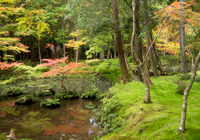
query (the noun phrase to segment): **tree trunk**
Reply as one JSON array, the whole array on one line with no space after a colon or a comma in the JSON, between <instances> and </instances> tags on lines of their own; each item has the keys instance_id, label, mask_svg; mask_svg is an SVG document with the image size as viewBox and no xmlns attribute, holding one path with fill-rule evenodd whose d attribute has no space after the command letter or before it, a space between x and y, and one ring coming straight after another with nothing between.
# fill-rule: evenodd
<instances>
[{"instance_id":1,"label":"tree trunk","mask_svg":"<svg viewBox=\"0 0 200 140\"><path fill-rule=\"evenodd\" d=\"M114 59L117 59L117 52L116 48L113 49L114 53Z\"/></svg>"},{"instance_id":2,"label":"tree trunk","mask_svg":"<svg viewBox=\"0 0 200 140\"><path fill-rule=\"evenodd\" d=\"M182 73L186 73L188 72L187 67L186 57L185 50L185 33L184 20L183 18L184 14L184 10L185 9L181 8L180 13L181 17L180 18L180 44L181 58L181 71ZM185 5L183 4L179 4L183 7ZM184 2L184 0L180 0L180 2Z\"/></svg>"},{"instance_id":3,"label":"tree trunk","mask_svg":"<svg viewBox=\"0 0 200 140\"><path fill-rule=\"evenodd\" d=\"M101 46L100 59L102 62L104 59L104 46Z\"/></svg>"},{"instance_id":4,"label":"tree trunk","mask_svg":"<svg viewBox=\"0 0 200 140\"><path fill-rule=\"evenodd\" d=\"M124 55L125 59L125 62L128 69L130 73L134 80L139 81L139 80L136 75L134 75L133 71L131 69L129 64L128 63L126 53L124 53L125 57Z\"/></svg>"},{"instance_id":5,"label":"tree trunk","mask_svg":"<svg viewBox=\"0 0 200 140\"><path fill-rule=\"evenodd\" d=\"M146 0L142 0L141 2L140 0L143 12L143 21L144 19L145 32L146 36L147 46L146 50L148 51L149 47L151 46L150 37L150 30L151 30L149 26L149 19L148 14L147 12L148 8ZM156 66L156 65L152 51L151 47L150 49L149 56L151 64L152 69L154 74L154 76L158 76L158 72Z\"/></svg>"},{"instance_id":6,"label":"tree trunk","mask_svg":"<svg viewBox=\"0 0 200 140\"><path fill-rule=\"evenodd\" d=\"M107 52L107 60L109 60L110 56L110 47L108 47Z\"/></svg>"},{"instance_id":7,"label":"tree trunk","mask_svg":"<svg viewBox=\"0 0 200 140\"><path fill-rule=\"evenodd\" d=\"M138 37L139 31L139 27L138 12L137 14L138 10L138 1L136 0L132 2L133 6L133 31L131 39L131 54L137 65L138 77L138 78L142 83L143 81L142 74L141 70L139 66L139 61L142 62L142 49L140 45L141 45L141 40L140 42ZM135 48L134 46L135 44Z\"/></svg>"},{"instance_id":8,"label":"tree trunk","mask_svg":"<svg viewBox=\"0 0 200 140\"><path fill-rule=\"evenodd\" d=\"M69 61L69 62L73 62L72 61L73 56L72 58L73 55L73 50L72 49L74 48L68 48Z\"/></svg>"},{"instance_id":9,"label":"tree trunk","mask_svg":"<svg viewBox=\"0 0 200 140\"><path fill-rule=\"evenodd\" d=\"M182 111L181 120L180 126L179 130L182 131L186 130L185 129L186 114L187 112L187 99L189 92L192 87L196 74L197 69L200 58L200 51L196 59L194 64L192 64L192 73L189 84L187 86L184 92L183 99Z\"/></svg>"},{"instance_id":10,"label":"tree trunk","mask_svg":"<svg viewBox=\"0 0 200 140\"><path fill-rule=\"evenodd\" d=\"M165 74L162 64L159 54L157 50L156 42L155 44L154 42L153 47L154 51L159 68L161 77L162 76L166 75ZM151 42L153 42L154 38L153 39L152 29L150 33Z\"/></svg>"},{"instance_id":11,"label":"tree trunk","mask_svg":"<svg viewBox=\"0 0 200 140\"><path fill-rule=\"evenodd\" d=\"M62 28L63 36L62 40L63 46L63 56L65 59L66 55L66 49L65 44L64 31L64 16L62 19Z\"/></svg>"},{"instance_id":12,"label":"tree trunk","mask_svg":"<svg viewBox=\"0 0 200 140\"><path fill-rule=\"evenodd\" d=\"M137 44L142 41L141 40L138 36L138 34L137 29L139 32L138 24L139 26L138 21L138 0L134 0L132 1L133 7L133 31L131 39L131 43L132 53L134 56L134 58L139 69L141 70L143 81L145 85L145 101L146 103L150 103L151 102L149 86L148 75L146 75L145 65L147 64L143 63L142 65L142 61L143 62L141 58L140 59L138 54L140 53L138 51L134 45L136 41L139 42L135 44ZM136 40L136 36L137 38L139 40ZM141 45L140 48L141 50Z\"/></svg>"},{"instance_id":13,"label":"tree trunk","mask_svg":"<svg viewBox=\"0 0 200 140\"><path fill-rule=\"evenodd\" d=\"M79 49L78 48L74 50L75 54L75 61L77 64L78 61Z\"/></svg>"},{"instance_id":14,"label":"tree trunk","mask_svg":"<svg viewBox=\"0 0 200 140\"><path fill-rule=\"evenodd\" d=\"M121 70L123 83L125 84L126 82L130 81L127 69L125 62L124 53L122 40L121 33L119 30L119 22L118 11L117 0L113 0L113 11L115 23L115 27L116 41L116 45L118 52L119 59Z\"/></svg>"},{"instance_id":15,"label":"tree trunk","mask_svg":"<svg viewBox=\"0 0 200 140\"><path fill-rule=\"evenodd\" d=\"M149 69L148 69L148 61L147 60L143 60L141 62L143 62L140 65L144 67L144 70L145 70L145 75L146 75L147 81L149 85L153 85L153 84L150 78ZM146 51L147 52L147 49L144 48L144 47L142 47L143 56L147 57ZM142 44L141 45L142 46ZM143 63L143 64L142 64ZM144 79L144 78L143 78ZM144 80L143 80L144 81Z\"/></svg>"},{"instance_id":16,"label":"tree trunk","mask_svg":"<svg viewBox=\"0 0 200 140\"><path fill-rule=\"evenodd\" d=\"M40 39L38 39L38 43L39 53L39 59L41 65L41 56L40 43Z\"/></svg>"},{"instance_id":17,"label":"tree trunk","mask_svg":"<svg viewBox=\"0 0 200 140\"><path fill-rule=\"evenodd\" d=\"M79 50L79 48L75 48L75 62L78 63ZM78 41L79 40L79 36L77 36L76 40Z\"/></svg>"}]
</instances>

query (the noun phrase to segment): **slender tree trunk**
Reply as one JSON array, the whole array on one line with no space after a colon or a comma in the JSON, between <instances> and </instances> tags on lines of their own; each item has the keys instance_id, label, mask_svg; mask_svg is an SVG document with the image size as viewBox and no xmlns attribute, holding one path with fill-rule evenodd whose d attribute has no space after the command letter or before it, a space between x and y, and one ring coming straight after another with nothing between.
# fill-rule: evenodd
<instances>
[{"instance_id":1,"label":"slender tree trunk","mask_svg":"<svg viewBox=\"0 0 200 140\"><path fill-rule=\"evenodd\" d=\"M107 52L107 60L109 60L110 56L110 47L108 47Z\"/></svg>"},{"instance_id":2,"label":"slender tree trunk","mask_svg":"<svg viewBox=\"0 0 200 140\"><path fill-rule=\"evenodd\" d=\"M38 39L38 43L39 53L39 59L41 65L41 54L40 43L40 39Z\"/></svg>"},{"instance_id":3,"label":"slender tree trunk","mask_svg":"<svg viewBox=\"0 0 200 140\"><path fill-rule=\"evenodd\" d=\"M196 62L192 64L192 73L189 84L187 86L184 92L183 99L182 111L181 120L180 126L179 130L182 131L186 130L185 129L186 114L187 112L187 101L188 103L187 99L189 92L192 87L196 74L197 69L199 61L200 61L200 51L195 61Z\"/></svg>"},{"instance_id":4,"label":"slender tree trunk","mask_svg":"<svg viewBox=\"0 0 200 140\"><path fill-rule=\"evenodd\" d=\"M131 69L129 64L128 63L126 53L124 53L125 57L124 55L125 59L125 62L128 69L130 73L134 80L139 81L139 80L136 75L134 75L133 71Z\"/></svg>"},{"instance_id":5,"label":"slender tree trunk","mask_svg":"<svg viewBox=\"0 0 200 140\"><path fill-rule=\"evenodd\" d=\"M150 37L150 30L151 30L149 26L149 19L147 11L148 10L148 6L146 0L142 0L141 2L140 0L143 12L143 15L145 30L147 45L147 49L146 49L148 52L150 45L151 47ZM156 66L156 65L152 51L152 49L150 48L149 56L151 64L152 69L154 74L154 76L158 76L158 72Z\"/></svg>"},{"instance_id":6,"label":"slender tree trunk","mask_svg":"<svg viewBox=\"0 0 200 140\"><path fill-rule=\"evenodd\" d=\"M117 59L117 51L116 47L113 48L114 54L113 58L114 56L114 59ZM112 37L114 46L116 46L116 43L114 34L112 34Z\"/></svg>"},{"instance_id":7,"label":"slender tree trunk","mask_svg":"<svg viewBox=\"0 0 200 140\"><path fill-rule=\"evenodd\" d=\"M148 85L153 85L153 84L150 78L149 69L148 69L148 61L146 60L146 61L145 60L142 60L143 64L139 64L144 67L144 70L145 70L145 75L147 79ZM146 56L146 51L148 50L143 47L141 48L143 49L143 56ZM143 81L145 81L143 80ZM141 45L142 46L142 45ZM144 79L144 78L143 78Z\"/></svg>"},{"instance_id":8,"label":"slender tree trunk","mask_svg":"<svg viewBox=\"0 0 200 140\"><path fill-rule=\"evenodd\" d=\"M78 61L79 49L77 49L79 48L75 49L75 61L77 64Z\"/></svg>"},{"instance_id":9,"label":"slender tree trunk","mask_svg":"<svg viewBox=\"0 0 200 140\"><path fill-rule=\"evenodd\" d=\"M79 48L76 48L75 51L75 62L78 63L79 50ZM76 40L78 41L79 40L79 36L78 35Z\"/></svg>"},{"instance_id":10,"label":"slender tree trunk","mask_svg":"<svg viewBox=\"0 0 200 140\"><path fill-rule=\"evenodd\" d=\"M64 31L64 16L62 19L62 28L63 36L62 40L63 44L63 56L65 59L66 55L66 49L65 44Z\"/></svg>"},{"instance_id":11,"label":"slender tree trunk","mask_svg":"<svg viewBox=\"0 0 200 140\"><path fill-rule=\"evenodd\" d=\"M132 2L133 6L133 32L131 40L131 54L133 57L133 58L137 64L138 75L138 79L142 82L143 82L142 72L140 67L139 66L139 61L142 62L142 46L141 48L142 43L140 38L139 37L140 32L139 29L138 11L138 7L139 5L138 0ZM135 48L134 46L135 44Z\"/></svg>"},{"instance_id":12,"label":"slender tree trunk","mask_svg":"<svg viewBox=\"0 0 200 140\"><path fill-rule=\"evenodd\" d=\"M117 59L117 52L116 48L113 49L114 53L114 57L113 55L114 59Z\"/></svg>"},{"instance_id":13,"label":"slender tree trunk","mask_svg":"<svg viewBox=\"0 0 200 140\"><path fill-rule=\"evenodd\" d=\"M188 72L187 67L186 57L185 50L185 33L184 20L183 15L184 17L184 10L182 7L180 13L181 17L180 18L180 44L181 58L181 71L182 73L186 73ZM183 4L179 4L183 7L185 5ZM184 0L180 0L180 2L184 2Z\"/></svg>"},{"instance_id":14,"label":"slender tree trunk","mask_svg":"<svg viewBox=\"0 0 200 140\"><path fill-rule=\"evenodd\" d=\"M137 23L138 19L138 7L139 1L137 0L132 0L133 8L133 31L131 41L132 54L134 55L134 59L135 59L137 65L141 71L144 84L145 84L145 101L146 103L150 103L151 101L150 95L149 84L148 75L146 75L145 64L146 63L142 64L143 61L139 57L138 52L136 48L135 46L134 48L134 45L136 41L136 36L138 40L140 43L140 38L138 38L138 34L137 30L139 30Z\"/></svg>"},{"instance_id":15,"label":"slender tree trunk","mask_svg":"<svg viewBox=\"0 0 200 140\"><path fill-rule=\"evenodd\" d=\"M157 50L156 42L155 44L154 42L153 47L154 51L159 68L161 77L162 76L166 75L165 74L162 64L159 54ZM153 42L154 38L153 39L152 29L150 33L151 42Z\"/></svg>"},{"instance_id":16,"label":"slender tree trunk","mask_svg":"<svg viewBox=\"0 0 200 140\"><path fill-rule=\"evenodd\" d=\"M119 59L121 70L123 82L124 84L129 81L130 81L127 69L125 62L124 53L122 40L121 33L119 30L119 22L118 11L117 0L113 0L113 11L115 23L115 28L116 40L116 44L118 52Z\"/></svg>"},{"instance_id":17,"label":"slender tree trunk","mask_svg":"<svg viewBox=\"0 0 200 140\"><path fill-rule=\"evenodd\" d=\"M101 46L100 59L102 62L104 59L104 46Z\"/></svg>"}]
</instances>

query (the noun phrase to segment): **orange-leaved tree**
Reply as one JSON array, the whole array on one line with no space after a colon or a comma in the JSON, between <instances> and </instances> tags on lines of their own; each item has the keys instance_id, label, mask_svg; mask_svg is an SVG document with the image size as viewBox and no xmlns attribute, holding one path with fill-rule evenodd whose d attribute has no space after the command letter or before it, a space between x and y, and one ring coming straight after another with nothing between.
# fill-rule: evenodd
<instances>
[{"instance_id":1,"label":"orange-leaved tree","mask_svg":"<svg viewBox=\"0 0 200 140\"><path fill-rule=\"evenodd\" d=\"M169 6L163 9L156 12L155 14L155 18L159 19L159 21L161 21L171 12L170 17L166 23L165 29L162 32L159 38L158 42L158 46L160 50L164 52L169 51L174 54L180 54L180 47L177 46L180 44L180 20L182 20L184 21L184 25L186 32L186 46L184 47L187 47L190 43L191 38L194 34L200 34L195 32L198 30L199 30L200 24L199 26L200 13L195 11L194 11L192 7L196 4L193 0L190 1L186 2L178 2L176 1L174 2ZM155 30L155 33L159 31L159 28L162 26L162 22L159 22L159 23ZM183 8L184 10L184 14L181 15L181 12L180 12ZM191 41L191 42L195 42L193 41ZM187 37L189 36L190 38Z\"/></svg>"},{"instance_id":2,"label":"orange-leaved tree","mask_svg":"<svg viewBox=\"0 0 200 140\"><path fill-rule=\"evenodd\" d=\"M21 63L15 62L9 64L1 62L0 63L0 70L10 70L8 69L12 68L16 66L23 65L25 63Z\"/></svg>"},{"instance_id":3,"label":"orange-leaved tree","mask_svg":"<svg viewBox=\"0 0 200 140\"><path fill-rule=\"evenodd\" d=\"M81 63L77 63L73 62L68 63L68 55L67 57L59 59L51 60L53 59L43 59L40 61L47 62L39 65L40 67L44 67L48 66L51 67L49 71L45 72L44 72L39 76L42 77L51 77L57 75L61 75L61 80L60 78L59 82L65 90L67 90L64 85L63 83L63 79L65 75L66 76L70 74L85 72L81 70L74 70L77 68L85 66Z\"/></svg>"}]
</instances>

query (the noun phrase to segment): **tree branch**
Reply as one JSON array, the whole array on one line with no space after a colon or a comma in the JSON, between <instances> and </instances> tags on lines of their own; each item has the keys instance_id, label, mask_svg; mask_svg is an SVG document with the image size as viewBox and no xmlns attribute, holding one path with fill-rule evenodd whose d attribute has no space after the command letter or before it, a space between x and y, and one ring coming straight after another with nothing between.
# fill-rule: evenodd
<instances>
[{"instance_id":1,"label":"tree branch","mask_svg":"<svg viewBox=\"0 0 200 140\"><path fill-rule=\"evenodd\" d=\"M172 12L171 11L171 6L169 6L170 10L170 12L163 23L161 28L154 39L149 48L144 59L144 61L139 65L144 65L144 64L147 59L151 49L156 40L160 34L162 30L163 29L165 24L169 18Z\"/></svg>"},{"instance_id":2,"label":"tree branch","mask_svg":"<svg viewBox=\"0 0 200 140\"><path fill-rule=\"evenodd\" d=\"M127 57L125 53L124 54L125 60L126 66L127 66L129 71L131 75L134 79L134 80L139 81L139 80L136 75L135 76L133 72L130 67L130 66L127 61Z\"/></svg>"},{"instance_id":3,"label":"tree branch","mask_svg":"<svg viewBox=\"0 0 200 140\"><path fill-rule=\"evenodd\" d=\"M124 0L124 1L131 10L132 10L132 5L127 2L127 0Z\"/></svg>"}]
</instances>

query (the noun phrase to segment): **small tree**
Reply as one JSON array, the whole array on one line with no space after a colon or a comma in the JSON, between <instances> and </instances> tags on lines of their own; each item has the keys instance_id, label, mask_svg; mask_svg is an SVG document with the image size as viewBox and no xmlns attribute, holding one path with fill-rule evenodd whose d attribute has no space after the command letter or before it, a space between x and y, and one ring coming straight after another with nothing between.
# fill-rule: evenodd
<instances>
[{"instance_id":1,"label":"small tree","mask_svg":"<svg viewBox=\"0 0 200 140\"><path fill-rule=\"evenodd\" d=\"M191 89L196 76L196 72L198 67L198 64L200 60L200 51L198 55L195 60L194 62L194 58L192 55L193 60L192 63L192 73L189 83L184 91L183 100L182 110L181 121L179 129L181 131L185 131L185 123L186 119L187 107L187 98L189 94L190 89Z\"/></svg>"},{"instance_id":2,"label":"small tree","mask_svg":"<svg viewBox=\"0 0 200 140\"><path fill-rule=\"evenodd\" d=\"M64 57L66 58L56 59L55 60L49 59L43 59L40 61L47 62L39 65L41 67L51 66L50 67L52 68L49 71L45 72L44 72L39 76L42 77L51 77L57 75L61 75L61 79L59 79L59 82L66 91L67 91L67 90L64 85L63 83L63 79L65 75L66 76L73 73L79 73L84 71L74 71L74 69L80 67L84 65L81 63L71 62L67 64L68 57Z\"/></svg>"},{"instance_id":3,"label":"small tree","mask_svg":"<svg viewBox=\"0 0 200 140\"><path fill-rule=\"evenodd\" d=\"M4 38L6 37L2 38L0 36L0 51L4 51L5 52L3 58L3 59L7 61L9 59L13 61L15 61L15 59L13 55L9 55L8 56L7 51L12 51L17 54L23 52L29 52L28 47L29 46L26 46L18 41L20 41L20 38L9 38L11 37Z\"/></svg>"},{"instance_id":4,"label":"small tree","mask_svg":"<svg viewBox=\"0 0 200 140\"><path fill-rule=\"evenodd\" d=\"M74 48L75 52L75 61L77 64L78 60L78 57L79 49L82 45L86 45L87 41L87 40L86 36L83 36L84 32L84 30L77 30L74 32L70 33L70 36L74 39L72 40L71 40L66 44L65 45L70 48Z\"/></svg>"}]
</instances>

